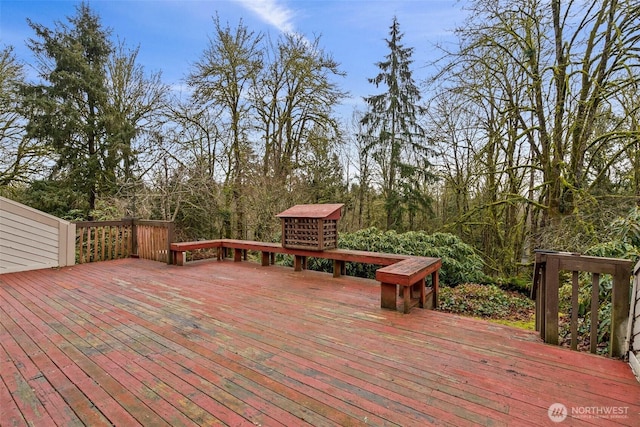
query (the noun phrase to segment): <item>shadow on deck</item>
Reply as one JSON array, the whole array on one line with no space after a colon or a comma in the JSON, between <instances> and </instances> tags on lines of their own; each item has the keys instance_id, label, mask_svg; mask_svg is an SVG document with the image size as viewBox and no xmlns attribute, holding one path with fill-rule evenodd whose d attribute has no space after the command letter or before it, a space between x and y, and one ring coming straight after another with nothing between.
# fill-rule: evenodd
<instances>
[{"instance_id":1,"label":"shadow on deck","mask_svg":"<svg viewBox=\"0 0 640 427\"><path fill-rule=\"evenodd\" d=\"M386 425L419 426L432 423L446 425L640 425L640 386L626 363L543 344L534 333L429 310L415 309L408 315L381 309L378 282L272 266L263 268L257 264L209 261L179 267L146 260L125 259L64 268L0 275L0 376L0 425L231 425ZM552 423L547 412L553 403L563 404L569 415L564 423Z\"/></svg>"}]
</instances>

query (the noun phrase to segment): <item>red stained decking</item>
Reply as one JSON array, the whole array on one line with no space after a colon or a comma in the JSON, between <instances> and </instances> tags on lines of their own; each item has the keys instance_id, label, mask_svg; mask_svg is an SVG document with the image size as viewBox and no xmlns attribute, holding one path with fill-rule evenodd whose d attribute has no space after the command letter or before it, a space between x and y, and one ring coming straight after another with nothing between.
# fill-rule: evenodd
<instances>
[{"instance_id":1,"label":"red stained decking","mask_svg":"<svg viewBox=\"0 0 640 427\"><path fill-rule=\"evenodd\" d=\"M149 261L128 259L49 270L0 275L0 409L0 425L175 425L384 425L419 426L432 423L446 425L640 425L640 387L626 363L542 344L533 333L428 310L415 309L408 315L380 309L380 291L377 282L272 266L262 268L259 264L207 261L180 267ZM554 424L546 413L552 403L561 403L582 416ZM598 419L587 415L597 410Z\"/></svg>"}]
</instances>

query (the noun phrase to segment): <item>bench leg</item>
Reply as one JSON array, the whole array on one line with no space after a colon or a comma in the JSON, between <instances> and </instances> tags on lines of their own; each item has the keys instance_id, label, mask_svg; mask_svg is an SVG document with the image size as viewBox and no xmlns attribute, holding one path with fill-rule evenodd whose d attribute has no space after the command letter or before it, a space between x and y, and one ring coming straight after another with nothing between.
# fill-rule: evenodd
<instances>
[{"instance_id":1,"label":"bench leg","mask_svg":"<svg viewBox=\"0 0 640 427\"><path fill-rule=\"evenodd\" d=\"M225 249L221 247L218 247L217 250L217 260L220 261L222 260L223 256L223 252Z\"/></svg>"},{"instance_id":2,"label":"bench leg","mask_svg":"<svg viewBox=\"0 0 640 427\"><path fill-rule=\"evenodd\" d=\"M419 308L426 308L426 282L424 278L411 286L411 299L417 299Z\"/></svg>"},{"instance_id":3,"label":"bench leg","mask_svg":"<svg viewBox=\"0 0 640 427\"><path fill-rule=\"evenodd\" d=\"M411 286L402 286L403 296L403 311L406 315L410 312L411 306Z\"/></svg>"},{"instance_id":4,"label":"bench leg","mask_svg":"<svg viewBox=\"0 0 640 427\"><path fill-rule=\"evenodd\" d=\"M385 283L381 283L381 308L393 310L396 310L396 290L397 286L394 284Z\"/></svg>"},{"instance_id":5,"label":"bench leg","mask_svg":"<svg viewBox=\"0 0 640 427\"><path fill-rule=\"evenodd\" d=\"M243 251L240 249L236 249L238 248L234 249L234 262L238 262L242 261Z\"/></svg>"},{"instance_id":6,"label":"bench leg","mask_svg":"<svg viewBox=\"0 0 640 427\"><path fill-rule=\"evenodd\" d=\"M333 277L339 277L344 274L345 266L345 262L343 261L338 260L334 260L333 265Z\"/></svg>"},{"instance_id":7,"label":"bench leg","mask_svg":"<svg viewBox=\"0 0 640 427\"><path fill-rule=\"evenodd\" d=\"M431 278L432 276L432 283L433 303L433 309L437 309L438 307L439 284L439 272L437 269L436 271L432 273Z\"/></svg>"},{"instance_id":8,"label":"bench leg","mask_svg":"<svg viewBox=\"0 0 640 427\"><path fill-rule=\"evenodd\" d=\"M183 266L184 264L184 258L185 252L181 251L175 251L174 253L173 251L174 257L174 264L178 265L179 266Z\"/></svg>"},{"instance_id":9,"label":"bench leg","mask_svg":"<svg viewBox=\"0 0 640 427\"><path fill-rule=\"evenodd\" d=\"M302 265L303 263L303 258L302 256L294 255L294 271L301 271L303 267Z\"/></svg>"},{"instance_id":10,"label":"bench leg","mask_svg":"<svg viewBox=\"0 0 640 427\"><path fill-rule=\"evenodd\" d=\"M262 253L261 262L262 266L269 266L270 264L270 253L265 251L262 251Z\"/></svg>"}]
</instances>

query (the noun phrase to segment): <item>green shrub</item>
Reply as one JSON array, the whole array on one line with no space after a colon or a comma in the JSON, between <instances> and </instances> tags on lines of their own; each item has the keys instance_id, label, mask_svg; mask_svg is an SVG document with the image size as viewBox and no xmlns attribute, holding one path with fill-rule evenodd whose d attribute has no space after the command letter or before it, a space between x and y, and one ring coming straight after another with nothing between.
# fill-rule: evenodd
<instances>
[{"instance_id":1,"label":"green shrub","mask_svg":"<svg viewBox=\"0 0 640 427\"><path fill-rule=\"evenodd\" d=\"M467 282L484 282L486 278L482 270L483 264L481 258L474 252L473 248L455 236L447 233L440 233L428 234L424 232L414 232L398 233L394 231L383 232L374 227L357 231L353 233L343 233L339 235L338 247L342 249L361 250L385 253L432 257L442 258L442 266L439 277L442 284L452 286ZM348 275L367 278L375 278L375 272L380 266L357 263L348 263L346 267ZM331 260L312 258L308 260L308 269L327 272L332 272L333 265Z\"/></svg>"},{"instance_id":2,"label":"green shrub","mask_svg":"<svg viewBox=\"0 0 640 427\"><path fill-rule=\"evenodd\" d=\"M494 285L483 285L466 283L453 288L441 288L439 299L439 309L447 312L494 319L511 319L526 320L530 318L534 308L534 302L527 297L517 293L505 291Z\"/></svg>"},{"instance_id":3,"label":"green shrub","mask_svg":"<svg viewBox=\"0 0 640 427\"><path fill-rule=\"evenodd\" d=\"M498 277L496 278L488 277L485 283L488 284L493 284L499 287L504 290L518 292L524 295L530 295L532 282L532 278L529 276L525 277L521 276L517 276L515 277Z\"/></svg>"},{"instance_id":4,"label":"green shrub","mask_svg":"<svg viewBox=\"0 0 640 427\"><path fill-rule=\"evenodd\" d=\"M480 257L474 252L473 248L454 235L446 233L437 233L431 234L413 231L400 234L394 231L383 232L375 228L368 228L352 233L344 233L339 236L339 247L346 249L363 250L389 253L431 257L438 257L442 259L442 268L440 272L440 279L443 284L454 286L461 283L470 282L479 282L484 280L483 263ZM375 266L370 267L354 265L350 270L362 277L375 277Z\"/></svg>"}]
</instances>

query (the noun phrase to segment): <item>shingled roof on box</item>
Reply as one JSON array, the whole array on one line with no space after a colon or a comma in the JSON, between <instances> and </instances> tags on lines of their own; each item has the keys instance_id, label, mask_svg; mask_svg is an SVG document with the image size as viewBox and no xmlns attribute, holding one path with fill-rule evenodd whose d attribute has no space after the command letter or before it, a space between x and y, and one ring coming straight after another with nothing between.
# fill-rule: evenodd
<instances>
[{"instance_id":1,"label":"shingled roof on box","mask_svg":"<svg viewBox=\"0 0 640 427\"><path fill-rule=\"evenodd\" d=\"M291 218L295 217L300 218L317 218L335 220L340 219L341 213L341 209L345 204L302 204L300 205L296 205L276 215L277 217L284 218Z\"/></svg>"}]
</instances>

